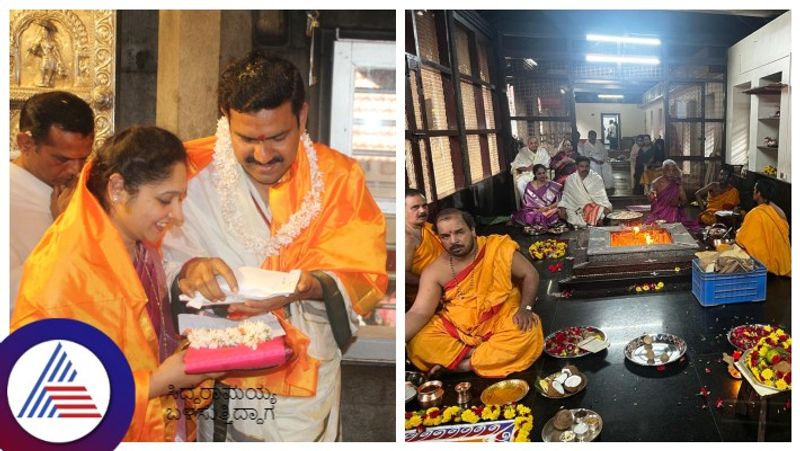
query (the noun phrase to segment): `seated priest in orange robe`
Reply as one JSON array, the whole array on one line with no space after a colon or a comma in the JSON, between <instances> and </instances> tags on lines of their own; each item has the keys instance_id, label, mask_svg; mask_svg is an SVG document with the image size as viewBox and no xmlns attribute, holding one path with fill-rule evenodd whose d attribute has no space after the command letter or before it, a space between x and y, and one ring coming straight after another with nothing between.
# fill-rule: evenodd
<instances>
[{"instance_id":1,"label":"seated priest in orange robe","mask_svg":"<svg viewBox=\"0 0 800 451\"><path fill-rule=\"evenodd\" d=\"M739 190L730 184L732 177L732 168L729 166L723 166L720 170L718 177L718 181L713 182L706 186L695 192L695 197L701 207L705 204L706 208L698 215L698 222L704 225L711 225L717 222L715 215L716 212L722 210L732 210L739 207L740 201Z\"/></svg>"},{"instance_id":2,"label":"seated priest in orange robe","mask_svg":"<svg viewBox=\"0 0 800 451\"><path fill-rule=\"evenodd\" d=\"M175 353L179 341L170 316L170 303L160 253L156 247L169 227L182 220L181 204L187 188L187 154L180 140L171 133L155 127L133 127L114 136L84 167L72 199L64 212L47 231L25 263L15 310L11 322L11 332L35 321L48 318L66 318L81 321L98 328L118 345L130 364L135 386L135 406L131 422L123 441L193 441L194 426L168 417L168 413L177 411L185 401L187 407L199 407L169 394L171 387L191 387L220 374L188 375L184 373L183 351Z\"/></svg>"},{"instance_id":3,"label":"seated priest in orange robe","mask_svg":"<svg viewBox=\"0 0 800 451\"><path fill-rule=\"evenodd\" d=\"M779 276L791 276L791 247L789 239L789 225L784 212L771 201L775 188L773 182L766 180L759 180L754 187L753 198L758 205L746 214L742 225L737 233L736 242L747 251L749 255L757 259L766 266L768 271Z\"/></svg>"},{"instance_id":4,"label":"seated priest in orange robe","mask_svg":"<svg viewBox=\"0 0 800 451\"><path fill-rule=\"evenodd\" d=\"M418 294L413 306L406 314L406 337L408 357L417 368L431 373L441 369L457 372L472 371L481 377L500 377L529 368L542 353L544 341L539 317L532 311L538 287L538 275L532 265L517 251L519 245L507 236L493 235L486 237L476 237L474 219L467 213L454 209L445 209L438 215L436 223L438 234L446 251L422 272ZM439 313L434 313L441 299L443 306ZM514 283L512 278L519 281L519 289Z\"/></svg>"},{"instance_id":5,"label":"seated priest in orange robe","mask_svg":"<svg viewBox=\"0 0 800 451\"><path fill-rule=\"evenodd\" d=\"M428 207L425 197L420 191L408 188L406 192L405 202L406 210L406 225L405 229L406 259L406 284L418 284L420 275L423 269L435 260L444 250L440 241L431 224L427 222L428 216Z\"/></svg>"}]
</instances>

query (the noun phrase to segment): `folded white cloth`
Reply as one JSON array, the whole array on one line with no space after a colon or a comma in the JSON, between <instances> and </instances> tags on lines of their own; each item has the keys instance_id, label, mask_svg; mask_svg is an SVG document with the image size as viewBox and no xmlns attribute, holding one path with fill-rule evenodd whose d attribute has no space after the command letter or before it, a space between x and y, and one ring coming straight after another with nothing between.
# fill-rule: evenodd
<instances>
[{"instance_id":1,"label":"folded white cloth","mask_svg":"<svg viewBox=\"0 0 800 451\"><path fill-rule=\"evenodd\" d=\"M234 271L238 287L238 292L234 293L222 276L217 275L217 280L221 289L226 296L223 301L211 302L198 292L192 297L181 294L179 298L182 302L187 302L187 306L194 308L200 308L206 306L239 303L249 300L264 300L279 296L285 296L294 292L298 283L302 271L298 269L286 272L267 270L255 267L240 267Z\"/></svg>"}]
</instances>

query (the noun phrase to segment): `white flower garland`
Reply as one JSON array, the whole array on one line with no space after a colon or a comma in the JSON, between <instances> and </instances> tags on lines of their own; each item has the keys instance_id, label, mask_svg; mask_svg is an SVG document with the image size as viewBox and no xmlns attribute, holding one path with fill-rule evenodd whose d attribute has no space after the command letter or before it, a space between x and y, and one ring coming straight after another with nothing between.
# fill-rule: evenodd
<instances>
[{"instance_id":1,"label":"white flower garland","mask_svg":"<svg viewBox=\"0 0 800 451\"><path fill-rule=\"evenodd\" d=\"M221 202L223 218L229 233L256 255L264 259L278 254L281 247L288 246L317 216L321 210L321 198L324 187L317 163L317 155L310 138L305 132L301 138L308 159L311 182L311 189L304 196L300 208L290 216L289 221L285 224L271 237L265 237L247 230L240 205L236 200L241 193L241 178L243 170L239 169L240 165L234 154L227 120L223 115L218 122L212 167L213 180Z\"/></svg>"}]
</instances>

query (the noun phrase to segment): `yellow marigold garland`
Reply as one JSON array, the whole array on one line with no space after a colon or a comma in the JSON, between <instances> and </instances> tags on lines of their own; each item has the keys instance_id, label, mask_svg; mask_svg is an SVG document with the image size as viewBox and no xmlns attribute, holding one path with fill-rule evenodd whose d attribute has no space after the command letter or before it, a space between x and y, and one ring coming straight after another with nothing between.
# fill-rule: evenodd
<instances>
[{"instance_id":1,"label":"yellow marigold garland","mask_svg":"<svg viewBox=\"0 0 800 451\"><path fill-rule=\"evenodd\" d=\"M509 420L514 419L515 430L513 441L522 442L530 442L530 433L533 427L533 418L531 409L522 404L502 406L497 405L475 406L464 408L457 406L449 406L443 409L436 407L413 412L405 412L405 429L407 430L458 423L468 423L472 424L482 421L493 421L499 419L501 412L504 419Z\"/></svg>"}]
</instances>

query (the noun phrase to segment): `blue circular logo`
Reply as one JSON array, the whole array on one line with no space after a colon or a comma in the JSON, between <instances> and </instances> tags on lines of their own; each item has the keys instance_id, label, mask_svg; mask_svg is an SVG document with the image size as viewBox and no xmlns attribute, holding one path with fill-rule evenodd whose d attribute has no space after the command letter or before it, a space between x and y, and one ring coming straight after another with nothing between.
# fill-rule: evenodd
<instances>
[{"instance_id":1,"label":"blue circular logo","mask_svg":"<svg viewBox=\"0 0 800 451\"><path fill-rule=\"evenodd\" d=\"M24 326L6 338L0 345L0 380L5 388L6 395L0 405L0 422L3 432L0 436L0 448L6 450L56 450L113 449L119 444L128 429L134 411L135 391L132 373L127 360L119 348L109 337L93 326L72 319L46 319Z\"/></svg>"}]
</instances>

